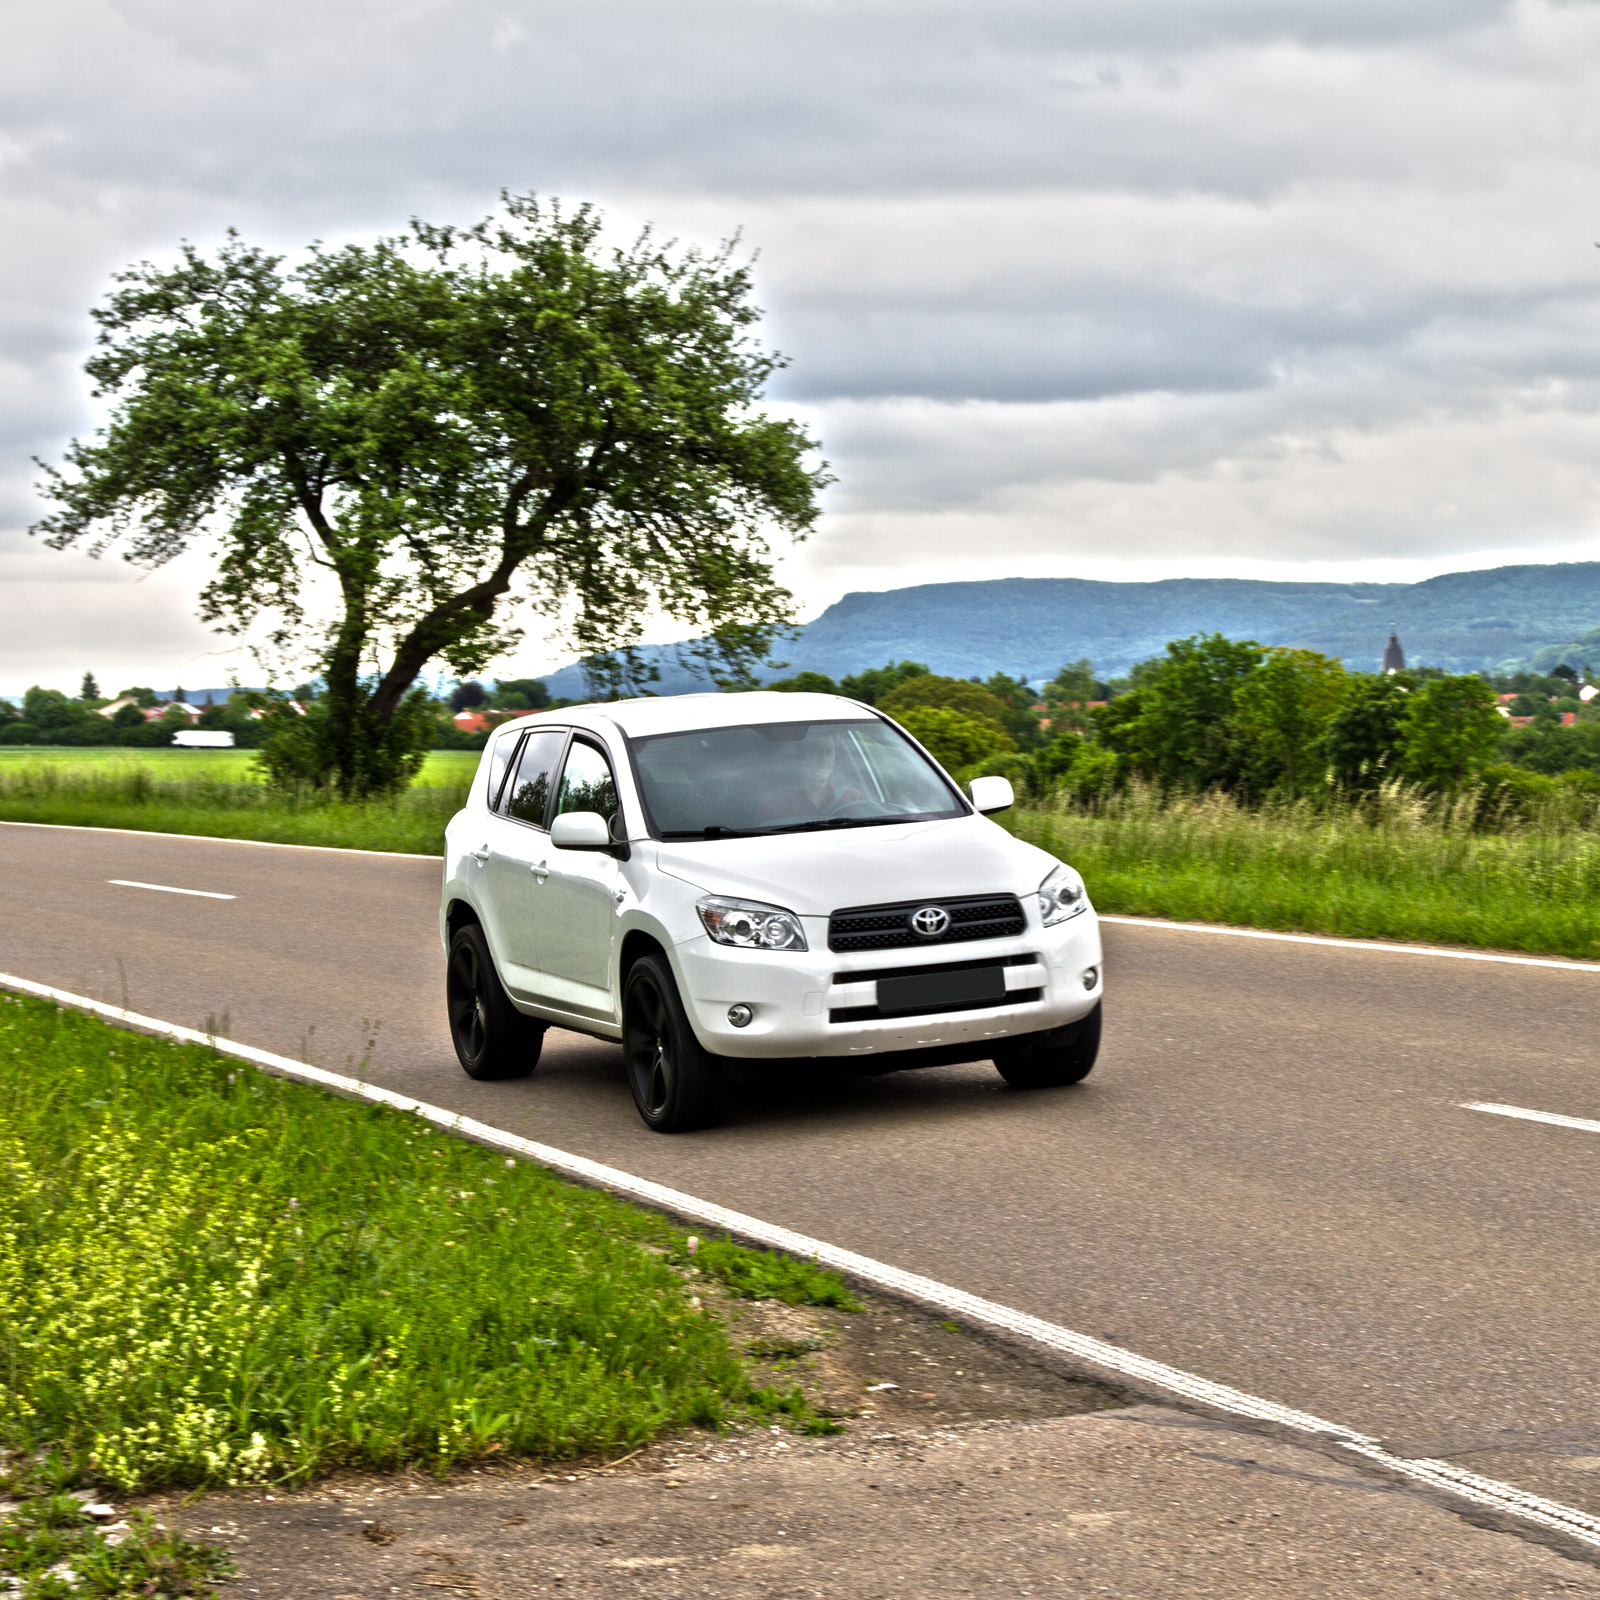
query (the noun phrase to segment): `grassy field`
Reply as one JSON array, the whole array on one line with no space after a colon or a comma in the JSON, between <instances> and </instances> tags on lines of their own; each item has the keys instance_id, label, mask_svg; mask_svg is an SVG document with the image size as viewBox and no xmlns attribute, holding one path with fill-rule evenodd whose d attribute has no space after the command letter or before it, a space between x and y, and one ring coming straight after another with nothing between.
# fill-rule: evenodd
<instances>
[{"instance_id":1,"label":"grassy field","mask_svg":"<svg viewBox=\"0 0 1600 1600\"><path fill-rule=\"evenodd\" d=\"M0 819L247 838L277 842L442 854L444 825L461 805L479 758L475 752L431 752L417 783L399 799L358 804L289 800L268 790L256 776L252 751L0 748Z\"/></svg>"},{"instance_id":2,"label":"grassy field","mask_svg":"<svg viewBox=\"0 0 1600 1600\"><path fill-rule=\"evenodd\" d=\"M0 782L10 774L27 769L51 770L62 773L122 776L141 771L157 782L206 781L255 784L255 752L248 750L139 749L116 747L0 746ZM461 787L469 782L480 758L478 751L430 751L416 783L422 787Z\"/></svg>"},{"instance_id":3,"label":"grassy field","mask_svg":"<svg viewBox=\"0 0 1600 1600\"><path fill-rule=\"evenodd\" d=\"M53 1458L123 1492L161 1485L297 1481L340 1465L433 1469L502 1451L550 1459L627 1451L661 1431L751 1414L826 1430L798 1395L753 1388L718 1318L694 1297L694 1283L718 1279L728 1293L848 1306L842 1283L811 1265L717 1241L697 1250L663 1219L437 1132L419 1119L279 1080L205 1050L148 1039L39 1002L0 996L0 1446Z\"/></svg>"},{"instance_id":4,"label":"grassy field","mask_svg":"<svg viewBox=\"0 0 1600 1600\"><path fill-rule=\"evenodd\" d=\"M1079 868L1100 911L1347 936L1456 944L1600 959L1600 835L1553 823L1476 832L1463 820L1470 807L1432 812L1414 797L1390 796L1372 812L1348 808L1316 809L1306 805L1247 812L1219 795L1161 804L1153 794L1134 792L1099 810L1018 810L1007 819L1012 830Z\"/></svg>"}]
</instances>

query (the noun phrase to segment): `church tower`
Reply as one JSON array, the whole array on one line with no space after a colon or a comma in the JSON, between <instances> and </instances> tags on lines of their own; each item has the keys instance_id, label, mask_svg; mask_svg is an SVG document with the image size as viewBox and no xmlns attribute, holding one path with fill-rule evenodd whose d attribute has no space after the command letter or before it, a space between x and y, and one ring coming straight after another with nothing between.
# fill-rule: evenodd
<instances>
[{"instance_id":1,"label":"church tower","mask_svg":"<svg viewBox=\"0 0 1600 1600\"><path fill-rule=\"evenodd\" d=\"M1390 674L1405 670L1406 665L1403 651L1395 631L1391 631L1382 659L1382 673Z\"/></svg>"}]
</instances>

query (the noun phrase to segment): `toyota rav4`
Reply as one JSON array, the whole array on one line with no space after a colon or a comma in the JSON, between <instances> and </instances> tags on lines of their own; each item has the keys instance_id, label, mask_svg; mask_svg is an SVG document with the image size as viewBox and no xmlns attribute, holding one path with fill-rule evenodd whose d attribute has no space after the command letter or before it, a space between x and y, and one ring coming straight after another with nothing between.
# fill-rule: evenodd
<instances>
[{"instance_id":1,"label":"toyota rav4","mask_svg":"<svg viewBox=\"0 0 1600 1600\"><path fill-rule=\"evenodd\" d=\"M728 1081L825 1061L858 1073L988 1059L1019 1088L1077 1083L1093 1068L1101 1031L1102 953L1097 919L1078 872L988 820L1014 800L1004 777L974 778L966 795L915 740L872 707L832 695L762 692L640 699L543 713L500 726L487 746L466 806L448 825L441 917L450 1029L462 1068L478 1080L523 1076L535 1069L545 1029L552 1024L622 1043L631 1090L644 1122L662 1133L709 1125L722 1115Z\"/></svg>"}]
</instances>

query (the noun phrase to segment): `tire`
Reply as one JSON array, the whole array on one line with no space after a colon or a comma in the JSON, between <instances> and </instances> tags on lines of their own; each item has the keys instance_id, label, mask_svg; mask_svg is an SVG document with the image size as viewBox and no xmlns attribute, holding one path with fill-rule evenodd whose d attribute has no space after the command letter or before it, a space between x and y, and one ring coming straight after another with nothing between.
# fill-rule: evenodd
<instances>
[{"instance_id":1,"label":"tire","mask_svg":"<svg viewBox=\"0 0 1600 1600\"><path fill-rule=\"evenodd\" d=\"M518 1012L499 981L481 926L468 922L457 930L450 942L447 969L447 1007L452 1041L462 1068L473 1080L488 1081L525 1077L534 1072L542 1047L545 1025Z\"/></svg>"},{"instance_id":2,"label":"tire","mask_svg":"<svg viewBox=\"0 0 1600 1600\"><path fill-rule=\"evenodd\" d=\"M713 1126L723 1120L727 1109L727 1085L715 1059L703 1049L691 1028L666 958L657 954L640 958L629 971L623 994L623 1043L629 1086L642 1119L651 1130L666 1134Z\"/></svg>"},{"instance_id":3,"label":"tire","mask_svg":"<svg viewBox=\"0 0 1600 1600\"><path fill-rule=\"evenodd\" d=\"M1088 1076L1096 1061L1102 1032L1102 1007L1098 1002L1093 1010L1077 1022L1051 1032L1023 1037L995 1054L994 1065L1008 1084L1020 1090L1067 1086L1078 1083Z\"/></svg>"}]
</instances>

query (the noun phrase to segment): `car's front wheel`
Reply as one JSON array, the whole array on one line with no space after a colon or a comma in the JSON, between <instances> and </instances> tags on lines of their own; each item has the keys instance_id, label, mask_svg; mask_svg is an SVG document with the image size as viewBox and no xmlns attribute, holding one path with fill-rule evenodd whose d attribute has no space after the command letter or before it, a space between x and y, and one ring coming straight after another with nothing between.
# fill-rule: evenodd
<instances>
[{"instance_id":1,"label":"car's front wheel","mask_svg":"<svg viewBox=\"0 0 1600 1600\"><path fill-rule=\"evenodd\" d=\"M447 975L447 1008L452 1039L460 1064L469 1076L478 1080L500 1080L527 1076L535 1070L541 1051L546 1025L517 1011L498 978L481 926L469 922L456 930L449 945Z\"/></svg>"},{"instance_id":2,"label":"car's front wheel","mask_svg":"<svg viewBox=\"0 0 1600 1600\"><path fill-rule=\"evenodd\" d=\"M702 1048L690 1025L668 964L662 955L642 956L629 971L623 995L623 1044L630 1090L643 1121L655 1132L672 1133L710 1126L720 1122L726 1114L728 1086L715 1060Z\"/></svg>"},{"instance_id":3,"label":"car's front wheel","mask_svg":"<svg viewBox=\"0 0 1600 1600\"><path fill-rule=\"evenodd\" d=\"M1097 1003L1092 1011L1079 1021L1048 1033L1024 1037L997 1049L993 1062L1005 1081L1014 1087L1029 1089L1064 1086L1079 1083L1090 1073L1097 1059L1102 1027L1102 1007Z\"/></svg>"}]
</instances>

